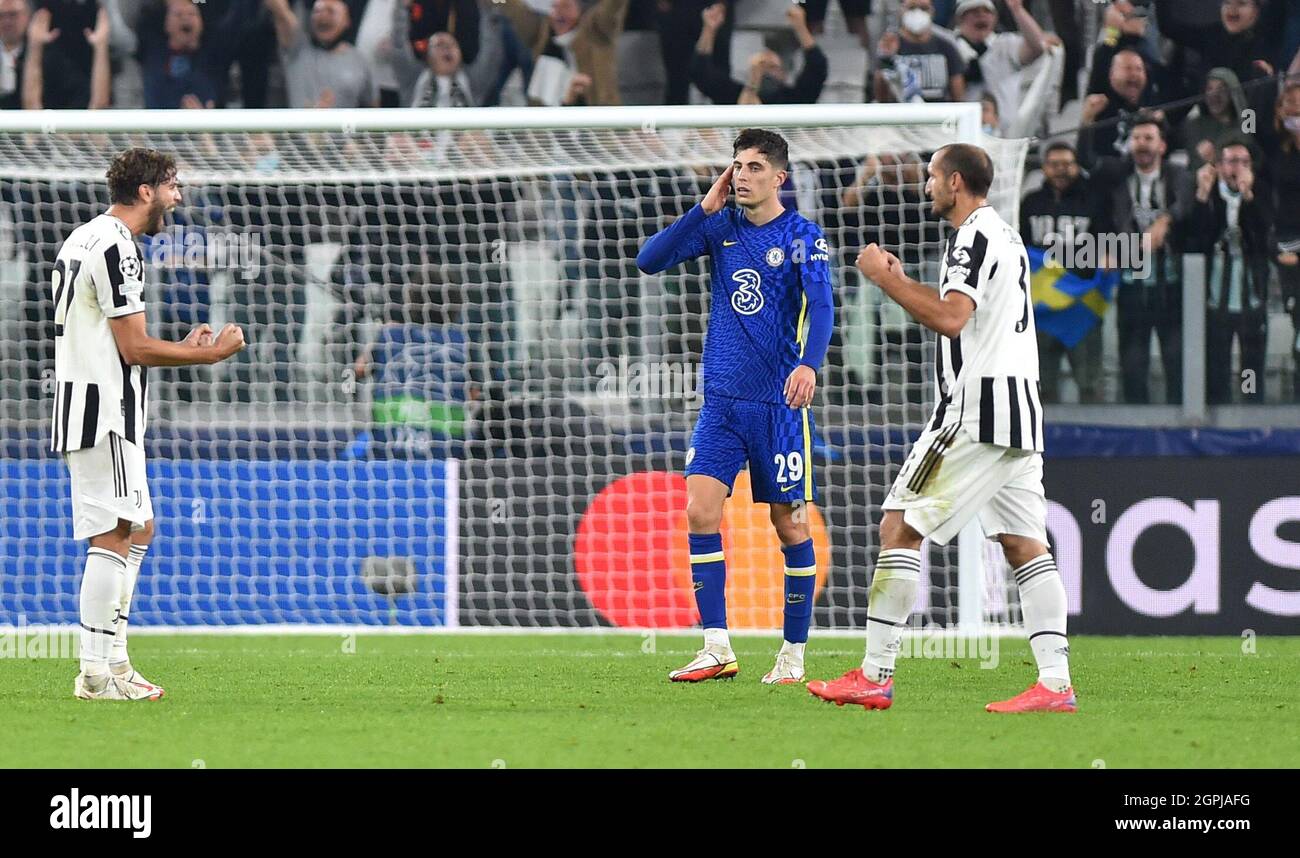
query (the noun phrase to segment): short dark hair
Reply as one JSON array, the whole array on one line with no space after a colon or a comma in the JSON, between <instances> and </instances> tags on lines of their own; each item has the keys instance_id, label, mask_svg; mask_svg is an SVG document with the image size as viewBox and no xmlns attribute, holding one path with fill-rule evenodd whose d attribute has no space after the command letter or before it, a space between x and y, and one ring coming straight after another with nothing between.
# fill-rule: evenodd
<instances>
[{"instance_id":1,"label":"short dark hair","mask_svg":"<svg viewBox=\"0 0 1300 858\"><path fill-rule=\"evenodd\" d=\"M733 157L741 151L750 148L756 149L765 156L771 165L778 170L786 170L789 162L788 144L784 137L775 132L764 129L754 128L742 129L733 142Z\"/></svg>"},{"instance_id":2,"label":"short dark hair","mask_svg":"<svg viewBox=\"0 0 1300 858\"><path fill-rule=\"evenodd\" d=\"M1130 125L1130 132L1140 126L1145 125L1152 125L1156 126L1160 134L1162 141L1168 142L1168 130L1164 120L1151 111L1141 110L1135 116Z\"/></svg>"},{"instance_id":3,"label":"short dark hair","mask_svg":"<svg viewBox=\"0 0 1300 858\"><path fill-rule=\"evenodd\" d=\"M153 149L135 147L126 150L115 156L108 169L106 175L112 203L130 205L138 202L138 190L140 185L158 186L176 177L177 168L173 157Z\"/></svg>"},{"instance_id":4,"label":"short dark hair","mask_svg":"<svg viewBox=\"0 0 1300 858\"><path fill-rule=\"evenodd\" d=\"M1067 141L1058 140L1048 144L1041 155L1044 161L1054 152L1063 151L1068 152L1077 159L1077 151L1075 147Z\"/></svg>"},{"instance_id":5,"label":"short dark hair","mask_svg":"<svg viewBox=\"0 0 1300 858\"><path fill-rule=\"evenodd\" d=\"M1251 158L1253 163L1255 159L1255 153L1254 148L1248 140L1240 136L1232 136L1222 141L1218 148L1217 155L1220 159L1229 147L1240 147L1246 149Z\"/></svg>"},{"instance_id":6,"label":"short dark hair","mask_svg":"<svg viewBox=\"0 0 1300 858\"><path fill-rule=\"evenodd\" d=\"M994 170L991 158L985 150L973 144L955 143L944 146L939 150L939 163L944 172L951 174L960 174L968 191L975 196L982 197L987 195L992 185Z\"/></svg>"}]
</instances>

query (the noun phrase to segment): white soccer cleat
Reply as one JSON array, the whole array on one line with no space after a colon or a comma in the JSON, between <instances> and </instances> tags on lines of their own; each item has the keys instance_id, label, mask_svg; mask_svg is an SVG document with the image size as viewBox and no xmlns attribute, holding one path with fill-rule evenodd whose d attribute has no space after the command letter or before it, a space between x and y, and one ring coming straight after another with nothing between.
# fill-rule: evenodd
<instances>
[{"instance_id":1,"label":"white soccer cleat","mask_svg":"<svg viewBox=\"0 0 1300 858\"><path fill-rule=\"evenodd\" d=\"M131 677L126 677L109 674L103 682L102 686L96 687L99 683L89 682L84 671L78 674L74 683L74 694L77 698L89 700L159 700L164 694L163 689L141 680L133 671Z\"/></svg>"},{"instance_id":2,"label":"white soccer cleat","mask_svg":"<svg viewBox=\"0 0 1300 858\"><path fill-rule=\"evenodd\" d=\"M112 665L111 670L115 680L126 685L127 699L144 699L157 700L165 695L164 689L150 682L132 668L128 661L121 670Z\"/></svg>"},{"instance_id":3,"label":"white soccer cleat","mask_svg":"<svg viewBox=\"0 0 1300 858\"><path fill-rule=\"evenodd\" d=\"M127 699L123 694L120 684L110 675L103 675L102 685L97 682L89 682L85 672L79 672L74 683L74 694L78 699L93 700L120 700Z\"/></svg>"},{"instance_id":4,"label":"white soccer cleat","mask_svg":"<svg viewBox=\"0 0 1300 858\"><path fill-rule=\"evenodd\" d=\"M725 679L734 677L738 672L738 661L733 651L728 647L707 646L698 652L695 658L684 667L670 672L669 679L675 682L697 682L709 679Z\"/></svg>"},{"instance_id":5,"label":"white soccer cleat","mask_svg":"<svg viewBox=\"0 0 1300 858\"><path fill-rule=\"evenodd\" d=\"M804 684L805 678L803 659L790 649L790 645L786 644L777 655L775 664L771 671L762 677L761 683L769 685L786 684Z\"/></svg>"}]
</instances>

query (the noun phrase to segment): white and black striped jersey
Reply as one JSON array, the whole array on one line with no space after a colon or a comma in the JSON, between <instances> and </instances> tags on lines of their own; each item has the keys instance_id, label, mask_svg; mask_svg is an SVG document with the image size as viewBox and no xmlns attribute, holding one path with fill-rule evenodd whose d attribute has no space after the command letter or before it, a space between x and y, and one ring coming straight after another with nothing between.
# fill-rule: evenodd
<instances>
[{"instance_id":1,"label":"white and black striped jersey","mask_svg":"<svg viewBox=\"0 0 1300 858\"><path fill-rule=\"evenodd\" d=\"M1020 235L987 204L975 210L960 227L948 236L940 272L940 297L954 291L969 296L977 307L957 337L938 336L936 359L936 409L929 426L934 429L957 422L978 442L1041 452L1043 448L1043 415L1039 387L1039 363L1031 294L1029 261Z\"/></svg>"},{"instance_id":2,"label":"white and black striped jersey","mask_svg":"<svg viewBox=\"0 0 1300 858\"><path fill-rule=\"evenodd\" d=\"M147 407L147 368L128 365L121 357L108 319L144 312L142 259L131 232L120 219L104 213L73 231L60 248L51 279L55 326L55 390L51 449L59 453L93 447L107 432L115 432L134 444L143 442Z\"/></svg>"}]
</instances>

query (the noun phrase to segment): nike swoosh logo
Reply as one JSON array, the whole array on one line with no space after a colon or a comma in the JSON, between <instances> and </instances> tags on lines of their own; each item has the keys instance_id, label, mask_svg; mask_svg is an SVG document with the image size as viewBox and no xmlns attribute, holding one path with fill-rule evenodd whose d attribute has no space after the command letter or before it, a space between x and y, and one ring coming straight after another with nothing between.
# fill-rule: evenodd
<instances>
[{"instance_id":1,"label":"nike swoosh logo","mask_svg":"<svg viewBox=\"0 0 1300 858\"><path fill-rule=\"evenodd\" d=\"M784 486L779 486L779 491L784 492L794 491L799 488L799 484L794 484L788 487Z\"/></svg>"},{"instance_id":2,"label":"nike swoosh logo","mask_svg":"<svg viewBox=\"0 0 1300 858\"><path fill-rule=\"evenodd\" d=\"M738 243L737 241L730 241L724 240L722 243L724 247L729 247L734 245Z\"/></svg>"}]
</instances>

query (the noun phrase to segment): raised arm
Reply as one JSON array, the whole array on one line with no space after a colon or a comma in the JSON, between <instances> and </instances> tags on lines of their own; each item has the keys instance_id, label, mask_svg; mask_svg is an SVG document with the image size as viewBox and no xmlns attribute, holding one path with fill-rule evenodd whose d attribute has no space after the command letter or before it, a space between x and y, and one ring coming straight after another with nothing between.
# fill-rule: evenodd
<instances>
[{"instance_id":1,"label":"raised arm","mask_svg":"<svg viewBox=\"0 0 1300 858\"><path fill-rule=\"evenodd\" d=\"M107 109L111 104L110 29L108 10L101 6L98 12L94 30L87 30L83 33L92 50L92 68L91 68L89 109Z\"/></svg>"},{"instance_id":2,"label":"raised arm","mask_svg":"<svg viewBox=\"0 0 1300 858\"><path fill-rule=\"evenodd\" d=\"M873 243L866 246L860 253L857 260L857 268L922 325L950 339L958 336L975 310L975 301L963 291L950 291L942 297L933 289L907 276L903 271L901 261L895 256Z\"/></svg>"},{"instance_id":3,"label":"raised arm","mask_svg":"<svg viewBox=\"0 0 1300 858\"><path fill-rule=\"evenodd\" d=\"M281 50L288 51L293 47L301 36L301 24L296 14L291 7L288 0L264 0L266 6L272 17L278 44Z\"/></svg>"},{"instance_id":4,"label":"raised arm","mask_svg":"<svg viewBox=\"0 0 1300 858\"><path fill-rule=\"evenodd\" d=\"M22 107L27 110L38 110L44 108L43 95L43 58L45 48L59 36L59 30L51 28L52 13L46 8L38 10L32 14L28 29L27 44L25 52L22 97Z\"/></svg>"},{"instance_id":5,"label":"raised arm","mask_svg":"<svg viewBox=\"0 0 1300 858\"><path fill-rule=\"evenodd\" d=\"M807 24L805 11L802 5L792 4L787 10L787 17L790 21L794 33L804 54L804 65L794 84L796 103L814 103L819 98L828 75L828 61Z\"/></svg>"},{"instance_id":6,"label":"raised arm","mask_svg":"<svg viewBox=\"0 0 1300 858\"><path fill-rule=\"evenodd\" d=\"M1023 0L1006 0L1006 4L1011 12L1016 23L1023 40L1018 59L1022 66L1032 63L1046 50L1046 37L1040 26L1025 8Z\"/></svg>"},{"instance_id":7,"label":"raised arm","mask_svg":"<svg viewBox=\"0 0 1300 858\"><path fill-rule=\"evenodd\" d=\"M643 272L649 274L658 273L689 259L697 257L709 250L703 230L704 219L722 209L730 193L731 180L734 168L730 164L712 186L701 202L664 229L649 239L642 247L637 256L637 266Z\"/></svg>"}]
</instances>

